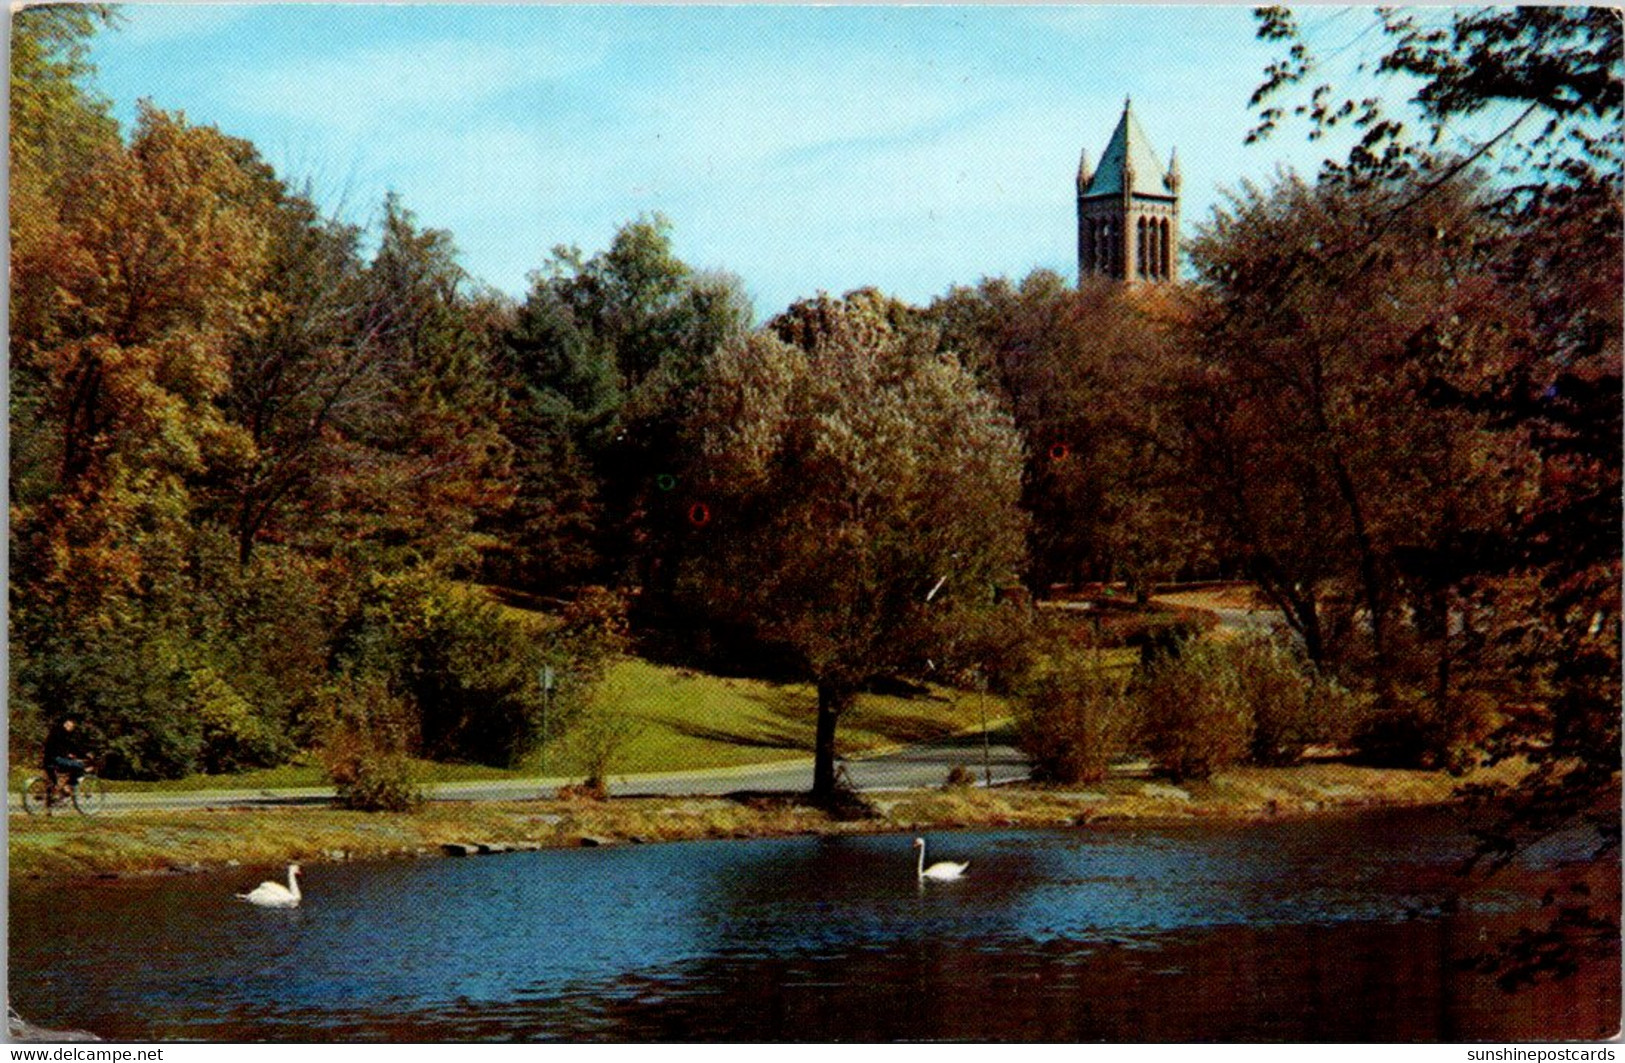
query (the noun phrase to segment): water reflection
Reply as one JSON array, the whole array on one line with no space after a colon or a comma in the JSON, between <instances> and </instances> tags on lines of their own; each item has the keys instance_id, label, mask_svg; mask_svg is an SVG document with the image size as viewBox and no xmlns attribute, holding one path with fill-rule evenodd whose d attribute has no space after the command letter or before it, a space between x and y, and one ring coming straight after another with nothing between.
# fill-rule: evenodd
<instances>
[{"instance_id":1,"label":"water reflection","mask_svg":"<svg viewBox=\"0 0 1625 1063\"><path fill-rule=\"evenodd\" d=\"M14 1004L33 1021L127 1038L310 1039L772 1039L1446 1040L1590 1037L1607 1035L1619 1012L1618 965L1588 972L1584 983L1509 998L1455 965L1486 934L1505 928L1540 890L1538 866L1473 895L1457 913L1414 919L1450 891L1466 841L1450 815L1410 812L1247 826L944 834L932 837L933 858L973 860L969 878L919 888L909 836L813 838L566 851L473 859L311 868L305 909L257 911L230 898L240 883L217 877L103 884L69 892L13 890L11 984ZM63 955L57 941L95 944Z\"/></svg>"}]
</instances>

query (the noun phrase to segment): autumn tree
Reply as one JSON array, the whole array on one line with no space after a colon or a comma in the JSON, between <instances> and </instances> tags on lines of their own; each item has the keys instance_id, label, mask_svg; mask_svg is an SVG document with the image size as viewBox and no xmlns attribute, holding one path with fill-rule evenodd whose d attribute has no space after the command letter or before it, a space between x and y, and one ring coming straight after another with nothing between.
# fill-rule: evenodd
<instances>
[{"instance_id":1,"label":"autumn tree","mask_svg":"<svg viewBox=\"0 0 1625 1063\"><path fill-rule=\"evenodd\" d=\"M835 791L836 724L861 686L880 673L918 669L991 606L994 586L1010 578L1021 563L1020 440L1009 419L956 361L937 352L934 332L904 307L870 291L837 300L824 297L796 304L762 331L727 346L704 369L685 431L691 459L684 471L697 492L683 532L690 542L677 584L684 602L714 620L735 625L787 655L818 690L814 794L825 799Z\"/></svg>"},{"instance_id":2,"label":"autumn tree","mask_svg":"<svg viewBox=\"0 0 1625 1063\"><path fill-rule=\"evenodd\" d=\"M110 9L85 5L29 8L13 19L10 82L10 152L9 211L11 262L9 290L9 331L12 347L8 368L10 479L13 524L50 494L58 480L63 442L59 426L52 421L49 407L56 401L45 350L56 343L64 328L64 285L80 271L72 256L73 234L68 231L63 209L64 189L105 156L122 148L107 103L85 87L89 69L84 57L86 41L110 16Z\"/></svg>"},{"instance_id":3,"label":"autumn tree","mask_svg":"<svg viewBox=\"0 0 1625 1063\"><path fill-rule=\"evenodd\" d=\"M189 481L215 459L241 450L247 442L214 403L227 384L226 351L251 320L257 282L266 264L266 242L253 185L240 163L243 147L216 132L147 108L128 150L106 150L56 204L59 239L43 259L20 250L13 264L30 285L37 269L54 280L52 301L13 333L13 361L35 382L42 421L53 428L49 479L39 494L22 498L14 532L23 548L21 578L87 617L137 583L143 572L143 548L168 535L184 536Z\"/></svg>"},{"instance_id":4,"label":"autumn tree","mask_svg":"<svg viewBox=\"0 0 1625 1063\"><path fill-rule=\"evenodd\" d=\"M253 324L259 283L267 266L266 202L252 172L250 145L145 106L129 145L102 143L83 167L52 180L44 208L52 238L42 242L26 237L14 245L13 276L31 294L13 324L12 359L32 422L24 434L12 514L14 690L25 704L98 708L102 721L137 736L171 735L175 740L126 751L130 762L175 765L201 737L196 718L167 727L166 704L181 704L199 661L189 652L192 614L182 605L208 530L194 521L194 488L212 466L237 461L252 444L217 404L229 381L229 350ZM116 677L105 669L114 656L127 660L130 674ZM143 655L151 662L144 676L133 671Z\"/></svg>"},{"instance_id":5,"label":"autumn tree","mask_svg":"<svg viewBox=\"0 0 1625 1063\"><path fill-rule=\"evenodd\" d=\"M1167 319L1176 305L1156 291L1137 292L1106 280L1075 288L1050 271L1036 271L1016 285L1002 278L984 280L975 288L956 288L932 304L927 315L943 329L943 340L1009 408L1028 446L1022 505L1030 515L1030 581L1040 590L1052 583L1123 578L1143 598L1155 580L1169 578L1203 558L1203 540L1182 495L1177 468L1159 433L1161 383L1175 354L1175 334Z\"/></svg>"},{"instance_id":6,"label":"autumn tree","mask_svg":"<svg viewBox=\"0 0 1625 1063\"><path fill-rule=\"evenodd\" d=\"M219 469L213 489L220 520L231 527L240 564L247 566L262 538L296 543L321 526L324 507L352 452L349 447L383 416L389 369L374 323L366 317L358 227L322 218L312 202L265 175L275 207L268 220L271 262L260 297L262 305L254 328L242 336L232 352L230 384L220 403L226 415L246 432L253 446L236 465Z\"/></svg>"},{"instance_id":7,"label":"autumn tree","mask_svg":"<svg viewBox=\"0 0 1625 1063\"><path fill-rule=\"evenodd\" d=\"M1370 677L1386 707L1394 707L1395 682L1420 680L1407 672L1407 646L1423 634L1414 619L1427 617L1439 712L1451 703L1449 612L1473 593L1463 574L1437 562L1510 519L1522 501L1522 466L1481 414L1439 407L1428 394L1437 381L1471 381L1507 356L1507 336L1527 321L1521 301L1483 269L1497 227L1481 214L1475 188L1459 182L1397 220L1390 211L1403 186L1354 188L1285 178L1270 190L1246 189L1191 244L1192 261L1206 285L1193 340L1200 353L1185 387L1183 420L1192 475L1229 545L1285 614L1316 660L1338 658Z\"/></svg>"},{"instance_id":8,"label":"autumn tree","mask_svg":"<svg viewBox=\"0 0 1625 1063\"><path fill-rule=\"evenodd\" d=\"M10 699L13 751L28 757L50 715L75 714L113 776L161 777L272 764L322 737L323 689L355 671L420 714L430 751L510 759L524 750L540 696L531 659L547 654L573 692L589 683L594 669L553 635L519 630L463 595L447 578L472 571L485 545L478 522L504 510L511 495L506 393L494 358L512 316L504 298L469 288L448 234L422 227L395 198L385 202L376 253L364 261L359 229L324 217L308 196L291 190L249 143L144 104L127 144L88 84L84 40L110 16L103 7L48 7L19 13L12 78L12 426ZM432 630L375 616L381 586L432 587L425 612L443 622ZM375 668L353 646L394 640Z\"/></svg>"},{"instance_id":9,"label":"autumn tree","mask_svg":"<svg viewBox=\"0 0 1625 1063\"><path fill-rule=\"evenodd\" d=\"M1617 850L1619 841L1621 582L1621 294L1625 133L1621 131L1623 30L1616 11L1599 7L1491 8L1426 11L1395 9L1372 16L1382 45L1374 73L1414 78L1410 114L1385 106L1381 97L1319 81L1315 47L1287 8L1261 10L1259 35L1286 48L1255 95L1263 136L1295 115L1309 120L1312 136L1342 124L1359 131L1350 156L1328 167L1326 179L1344 185L1403 183L1409 191L1389 209L1390 225L1402 225L1468 167L1496 167L1481 210L1499 229L1480 268L1529 301L1529 318L1507 338L1509 357L1484 365L1478 379L1433 380L1431 393L1440 408L1481 415L1533 469L1530 496L1478 543L1442 561L1498 588L1496 636L1513 651L1508 673L1534 682L1544 711L1512 715L1492 746L1497 756L1523 756L1536 770L1513 791L1512 816L1486 836L1483 854L1498 866L1534 839L1581 822L1595 831L1602 851ZM1541 928L1526 928L1487 961L1507 986L1572 969L1579 958L1618 950L1617 912L1600 911L1578 892Z\"/></svg>"},{"instance_id":10,"label":"autumn tree","mask_svg":"<svg viewBox=\"0 0 1625 1063\"><path fill-rule=\"evenodd\" d=\"M381 392L335 456L343 475L335 478L324 513L324 540L340 549L361 547L369 564L391 567L427 564L445 571L473 572L479 560L481 518L503 511L511 498L511 447L501 431L506 405L495 354L506 319L498 299L469 289L449 232L421 227L413 214L393 195L386 199L377 252L360 278L359 313L349 344L362 346L346 357L381 365Z\"/></svg>"}]
</instances>

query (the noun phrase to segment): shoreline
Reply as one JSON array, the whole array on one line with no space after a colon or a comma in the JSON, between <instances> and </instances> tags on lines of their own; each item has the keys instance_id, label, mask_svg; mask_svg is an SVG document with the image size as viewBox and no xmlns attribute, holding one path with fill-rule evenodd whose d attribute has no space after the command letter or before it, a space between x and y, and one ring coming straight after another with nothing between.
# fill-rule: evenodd
<instances>
[{"instance_id":1,"label":"shoreline","mask_svg":"<svg viewBox=\"0 0 1625 1063\"><path fill-rule=\"evenodd\" d=\"M1438 771L1369 768L1325 763L1285 768L1245 768L1220 773L1208 782L1177 784L1156 777L1116 776L1099 784L1057 788L1032 785L867 792L868 815L840 817L806 803L804 795L743 793L717 797L619 797L600 801L544 799L461 803L435 802L411 813L364 813L325 807L135 811L89 819L71 814L46 817L9 816L10 883L16 889L168 874L248 871L293 862L308 864L449 856L600 845L982 828L1078 828L1117 822L1171 823L1263 821L1335 811L1452 804L1465 783L1512 782L1518 773L1507 766L1457 777Z\"/></svg>"}]
</instances>

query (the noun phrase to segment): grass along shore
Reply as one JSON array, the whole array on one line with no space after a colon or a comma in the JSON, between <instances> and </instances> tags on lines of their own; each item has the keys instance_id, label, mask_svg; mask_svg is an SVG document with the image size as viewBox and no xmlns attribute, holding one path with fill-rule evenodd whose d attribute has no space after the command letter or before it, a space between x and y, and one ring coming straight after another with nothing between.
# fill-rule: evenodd
<instances>
[{"instance_id":1,"label":"grass along shore","mask_svg":"<svg viewBox=\"0 0 1625 1063\"><path fill-rule=\"evenodd\" d=\"M271 867L295 860L312 866L328 862L442 855L447 845L482 845L490 849L572 847L577 845L985 827L1078 827L1113 821L1251 820L1360 807L1409 806L1448 803L1464 781L1510 780L1514 772L1507 766L1464 779L1437 772L1378 769L1328 763L1288 768L1243 768L1221 773L1209 781L1178 786L1160 779L1120 776L1096 786L1055 789L1034 787L966 788L871 793L868 817L837 819L790 796L432 803L413 813L360 813L328 808L137 812L91 819L69 814L43 818L13 814L9 821L10 878L15 889L97 877Z\"/></svg>"}]
</instances>

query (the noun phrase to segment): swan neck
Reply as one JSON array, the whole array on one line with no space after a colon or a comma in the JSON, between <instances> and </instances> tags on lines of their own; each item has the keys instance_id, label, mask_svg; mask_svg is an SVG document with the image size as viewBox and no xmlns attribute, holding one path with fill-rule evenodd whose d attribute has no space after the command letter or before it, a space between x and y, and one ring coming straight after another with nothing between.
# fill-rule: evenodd
<instances>
[{"instance_id":1,"label":"swan neck","mask_svg":"<svg viewBox=\"0 0 1625 1063\"><path fill-rule=\"evenodd\" d=\"M917 863L917 877L923 879L924 875L924 865L925 847L923 841L917 848L918 852Z\"/></svg>"},{"instance_id":2,"label":"swan neck","mask_svg":"<svg viewBox=\"0 0 1625 1063\"><path fill-rule=\"evenodd\" d=\"M288 875L289 887L289 891L296 900L301 897L297 873L290 868Z\"/></svg>"}]
</instances>

